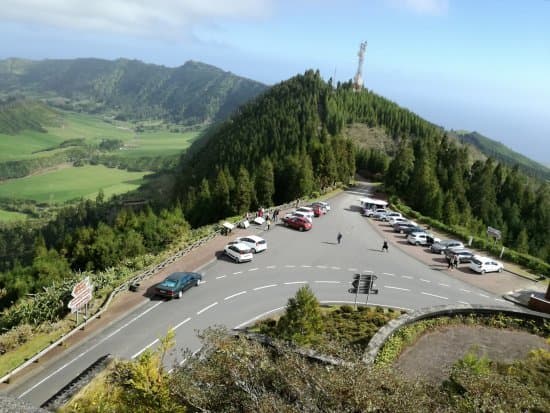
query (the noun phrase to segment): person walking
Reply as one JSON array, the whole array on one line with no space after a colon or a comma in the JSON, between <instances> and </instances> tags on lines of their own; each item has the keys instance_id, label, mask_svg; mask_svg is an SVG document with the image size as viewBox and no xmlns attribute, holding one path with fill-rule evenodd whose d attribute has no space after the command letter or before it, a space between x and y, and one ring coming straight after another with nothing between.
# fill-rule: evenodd
<instances>
[{"instance_id":1,"label":"person walking","mask_svg":"<svg viewBox=\"0 0 550 413\"><path fill-rule=\"evenodd\" d=\"M453 260L454 268L458 269L458 268L460 261L458 255L455 255Z\"/></svg>"},{"instance_id":2,"label":"person walking","mask_svg":"<svg viewBox=\"0 0 550 413\"><path fill-rule=\"evenodd\" d=\"M340 244L341 244L342 237L343 237L341 233L339 232L337 236L337 243Z\"/></svg>"},{"instance_id":3,"label":"person walking","mask_svg":"<svg viewBox=\"0 0 550 413\"><path fill-rule=\"evenodd\" d=\"M389 248L388 243L385 239L383 242L382 249L383 252L389 252Z\"/></svg>"},{"instance_id":4,"label":"person walking","mask_svg":"<svg viewBox=\"0 0 550 413\"><path fill-rule=\"evenodd\" d=\"M271 222L271 218L270 220L269 214L267 214L266 223L266 229L269 230L270 230Z\"/></svg>"},{"instance_id":5,"label":"person walking","mask_svg":"<svg viewBox=\"0 0 550 413\"><path fill-rule=\"evenodd\" d=\"M448 265L448 267L447 268L451 270L453 269L453 260L451 256L446 256L447 261Z\"/></svg>"}]
</instances>

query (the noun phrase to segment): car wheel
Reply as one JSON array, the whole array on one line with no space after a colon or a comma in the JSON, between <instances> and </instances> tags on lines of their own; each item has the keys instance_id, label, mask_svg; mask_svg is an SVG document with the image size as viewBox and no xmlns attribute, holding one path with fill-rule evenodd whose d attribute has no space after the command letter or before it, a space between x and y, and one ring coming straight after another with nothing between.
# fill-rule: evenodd
<instances>
[{"instance_id":1,"label":"car wheel","mask_svg":"<svg viewBox=\"0 0 550 413\"><path fill-rule=\"evenodd\" d=\"M287 227L288 227L288 223L286 222L284 222L284 226Z\"/></svg>"},{"instance_id":2,"label":"car wheel","mask_svg":"<svg viewBox=\"0 0 550 413\"><path fill-rule=\"evenodd\" d=\"M305 228L301 227L299 229L300 232L304 231L304 229Z\"/></svg>"},{"instance_id":3,"label":"car wheel","mask_svg":"<svg viewBox=\"0 0 550 413\"><path fill-rule=\"evenodd\" d=\"M236 257L236 261L237 263L241 263L241 261L239 257Z\"/></svg>"},{"instance_id":4,"label":"car wheel","mask_svg":"<svg viewBox=\"0 0 550 413\"><path fill-rule=\"evenodd\" d=\"M419 240L418 242L417 240L415 243L415 246L419 246L420 244Z\"/></svg>"},{"instance_id":5,"label":"car wheel","mask_svg":"<svg viewBox=\"0 0 550 413\"><path fill-rule=\"evenodd\" d=\"M200 283L200 280L197 279L195 282L195 287L198 287Z\"/></svg>"},{"instance_id":6,"label":"car wheel","mask_svg":"<svg viewBox=\"0 0 550 413\"><path fill-rule=\"evenodd\" d=\"M499 268L498 271L500 273L504 272L503 271L503 268Z\"/></svg>"},{"instance_id":7,"label":"car wheel","mask_svg":"<svg viewBox=\"0 0 550 413\"><path fill-rule=\"evenodd\" d=\"M481 270L480 274L483 275L485 274L485 270Z\"/></svg>"},{"instance_id":8,"label":"car wheel","mask_svg":"<svg viewBox=\"0 0 550 413\"><path fill-rule=\"evenodd\" d=\"M180 299L181 299L183 295L183 291L181 290L180 290L177 295L177 298Z\"/></svg>"},{"instance_id":9,"label":"car wheel","mask_svg":"<svg viewBox=\"0 0 550 413\"><path fill-rule=\"evenodd\" d=\"M438 253L440 253L440 255L444 255L444 251L442 250Z\"/></svg>"},{"instance_id":10,"label":"car wheel","mask_svg":"<svg viewBox=\"0 0 550 413\"><path fill-rule=\"evenodd\" d=\"M254 249L251 250L253 254L256 254L257 250L256 252L256 249L252 248Z\"/></svg>"}]
</instances>

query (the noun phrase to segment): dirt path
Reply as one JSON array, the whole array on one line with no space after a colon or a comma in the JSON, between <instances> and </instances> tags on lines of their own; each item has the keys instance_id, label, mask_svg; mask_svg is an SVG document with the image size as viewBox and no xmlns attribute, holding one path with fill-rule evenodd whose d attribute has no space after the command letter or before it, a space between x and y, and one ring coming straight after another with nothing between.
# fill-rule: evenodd
<instances>
[{"instance_id":1,"label":"dirt path","mask_svg":"<svg viewBox=\"0 0 550 413\"><path fill-rule=\"evenodd\" d=\"M471 351L480 356L485 356L494 361L509 362L525 358L532 349L545 348L550 351L550 346L546 342L544 338L522 331L505 330L480 326L450 326L424 335L412 346L406 349L394 364L395 368L410 379L422 379L437 384L448 377L452 366L456 361Z\"/></svg>"}]
</instances>

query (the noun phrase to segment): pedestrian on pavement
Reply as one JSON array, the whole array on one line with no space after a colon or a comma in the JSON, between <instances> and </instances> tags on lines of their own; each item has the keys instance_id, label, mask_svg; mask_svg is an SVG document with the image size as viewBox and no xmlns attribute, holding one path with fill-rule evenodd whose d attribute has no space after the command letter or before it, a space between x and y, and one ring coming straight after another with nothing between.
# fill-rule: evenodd
<instances>
[{"instance_id":1,"label":"pedestrian on pavement","mask_svg":"<svg viewBox=\"0 0 550 413\"><path fill-rule=\"evenodd\" d=\"M271 220L269 216L269 215L268 213L266 220L266 229L269 230L271 225Z\"/></svg>"},{"instance_id":2,"label":"pedestrian on pavement","mask_svg":"<svg viewBox=\"0 0 550 413\"><path fill-rule=\"evenodd\" d=\"M388 243L385 239L383 242L382 251L385 252L389 252L389 248Z\"/></svg>"},{"instance_id":3,"label":"pedestrian on pavement","mask_svg":"<svg viewBox=\"0 0 550 413\"><path fill-rule=\"evenodd\" d=\"M343 235L339 232L337 236L337 240L338 244L340 244L343 236L341 236Z\"/></svg>"},{"instance_id":4,"label":"pedestrian on pavement","mask_svg":"<svg viewBox=\"0 0 550 413\"><path fill-rule=\"evenodd\" d=\"M448 265L448 269L452 270L453 268L453 260L450 255L446 257Z\"/></svg>"},{"instance_id":5,"label":"pedestrian on pavement","mask_svg":"<svg viewBox=\"0 0 550 413\"><path fill-rule=\"evenodd\" d=\"M459 261L459 259L458 255L455 255L453 260L454 268L458 269L460 259Z\"/></svg>"}]
</instances>

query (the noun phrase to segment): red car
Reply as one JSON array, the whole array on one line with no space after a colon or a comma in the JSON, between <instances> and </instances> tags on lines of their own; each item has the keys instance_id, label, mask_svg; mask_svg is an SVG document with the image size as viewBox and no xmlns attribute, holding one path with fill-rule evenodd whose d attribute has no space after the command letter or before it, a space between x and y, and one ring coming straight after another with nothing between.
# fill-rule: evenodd
<instances>
[{"instance_id":1,"label":"red car","mask_svg":"<svg viewBox=\"0 0 550 413\"><path fill-rule=\"evenodd\" d=\"M311 229L312 228L312 224L306 219L298 216L286 216L282 218L282 220L285 226L290 227L296 229L300 231L306 231Z\"/></svg>"},{"instance_id":2,"label":"red car","mask_svg":"<svg viewBox=\"0 0 550 413\"><path fill-rule=\"evenodd\" d=\"M311 207L313 210L314 215L315 217L319 217L326 213L326 211L319 205L311 205Z\"/></svg>"}]
</instances>

